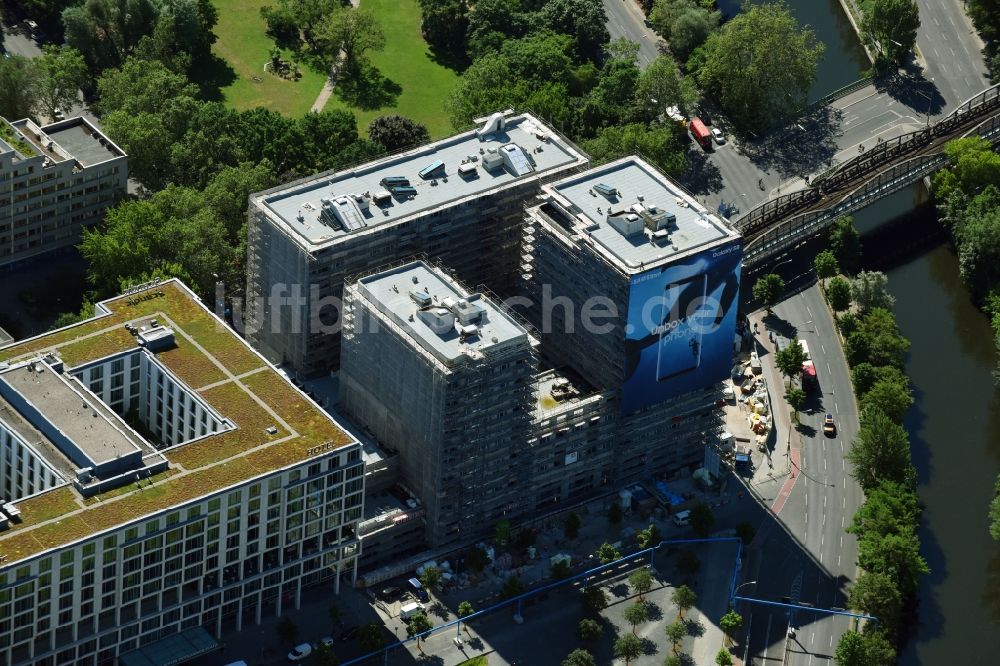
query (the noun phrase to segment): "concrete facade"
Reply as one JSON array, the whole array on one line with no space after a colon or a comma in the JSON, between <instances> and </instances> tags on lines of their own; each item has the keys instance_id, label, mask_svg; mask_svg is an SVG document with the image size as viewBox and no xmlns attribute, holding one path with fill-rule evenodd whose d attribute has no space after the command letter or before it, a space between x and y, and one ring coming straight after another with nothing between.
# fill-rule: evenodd
<instances>
[{"instance_id":1,"label":"concrete facade","mask_svg":"<svg viewBox=\"0 0 1000 666\"><path fill-rule=\"evenodd\" d=\"M27 118L10 123L0 118L0 268L61 248L80 243L81 229L101 221L106 210L125 195L128 175L127 155L85 118L72 118L40 127Z\"/></svg>"}]
</instances>

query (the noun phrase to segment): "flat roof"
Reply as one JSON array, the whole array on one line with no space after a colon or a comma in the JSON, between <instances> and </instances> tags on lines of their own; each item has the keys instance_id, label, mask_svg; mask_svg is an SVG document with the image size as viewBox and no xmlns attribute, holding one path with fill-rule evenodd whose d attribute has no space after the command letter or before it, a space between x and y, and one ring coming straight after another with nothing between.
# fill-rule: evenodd
<instances>
[{"instance_id":1,"label":"flat roof","mask_svg":"<svg viewBox=\"0 0 1000 666\"><path fill-rule=\"evenodd\" d=\"M544 186L542 190L574 215L573 231L592 239L596 249L626 273L636 273L726 240L737 238L738 234L682 188L639 157L628 156ZM662 239L656 239L649 228L628 237L612 226L608 218L613 213L618 216L632 214L636 205L649 210L653 209L673 215L675 220Z\"/></svg>"},{"instance_id":2,"label":"flat roof","mask_svg":"<svg viewBox=\"0 0 1000 666\"><path fill-rule=\"evenodd\" d=\"M0 381L33 405L47 422L59 430L95 464L99 465L123 456L133 455L137 450L144 454L153 453L155 449L145 444L138 436L133 434L115 413L100 400L77 383L54 371L43 363L37 362L13 367L0 373Z\"/></svg>"},{"instance_id":3,"label":"flat roof","mask_svg":"<svg viewBox=\"0 0 1000 666\"><path fill-rule=\"evenodd\" d=\"M124 152L87 120L81 117L76 117L45 126L41 128L44 133L84 166L90 166L119 157L124 156Z\"/></svg>"},{"instance_id":4,"label":"flat roof","mask_svg":"<svg viewBox=\"0 0 1000 666\"><path fill-rule=\"evenodd\" d=\"M527 330L489 298L479 294L472 294L447 275L421 261L416 261L363 278L359 280L359 292L378 309L391 319L422 348L449 367L479 357L486 352L520 342L530 344ZM474 309L481 309L483 317L476 322L474 334L462 337L455 325L457 320L439 311L448 309L448 304L461 308L460 302L466 302ZM427 305L419 305L415 297L418 293L427 299ZM442 322L439 333L432 328Z\"/></svg>"},{"instance_id":5,"label":"flat roof","mask_svg":"<svg viewBox=\"0 0 1000 666\"><path fill-rule=\"evenodd\" d=\"M0 533L0 571L38 554L252 480L346 446L355 446L357 441L219 319L177 279L137 287L126 294L98 303L95 318L1 347L0 362L17 363L51 353L62 360L67 374L77 367L136 348L136 339L123 325L143 324L154 318L174 331L176 347L157 353L156 358L235 428L173 447L159 453L171 463L168 469L143 479L141 489L132 483L87 499L71 484L34 495L17 503L23 520Z\"/></svg>"},{"instance_id":6,"label":"flat roof","mask_svg":"<svg viewBox=\"0 0 1000 666\"><path fill-rule=\"evenodd\" d=\"M504 130L481 136L473 130L345 171L324 173L252 196L271 218L308 250L340 241L350 235L361 234L466 199L475 198L519 180L533 177L575 164L586 164L587 157L532 115L524 114L506 118ZM321 218L322 199L334 200L351 195L374 195L387 189L380 182L387 177L404 177L416 193L411 197L392 197L381 207L373 202L366 209L362 206L356 211L348 204L347 226L325 221ZM500 149L507 144L517 144L529 163L526 167L523 160L513 160L516 164L492 169L483 168L483 159L489 149ZM444 165L433 172L433 177L422 178L419 172L439 161ZM458 171L463 164L475 177L460 175ZM353 231L345 231L344 226L353 227Z\"/></svg>"},{"instance_id":7,"label":"flat roof","mask_svg":"<svg viewBox=\"0 0 1000 666\"><path fill-rule=\"evenodd\" d=\"M598 396L600 392L591 387L586 381L570 368L552 368L537 374L534 378L536 400L534 407L534 418L539 419L544 419L564 410L568 407L587 402L590 398Z\"/></svg>"}]
</instances>

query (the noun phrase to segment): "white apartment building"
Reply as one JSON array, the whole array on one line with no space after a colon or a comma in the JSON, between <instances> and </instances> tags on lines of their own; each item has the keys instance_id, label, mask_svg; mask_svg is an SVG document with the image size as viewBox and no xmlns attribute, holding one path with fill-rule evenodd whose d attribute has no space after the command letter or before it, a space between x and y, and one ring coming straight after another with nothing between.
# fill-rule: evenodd
<instances>
[{"instance_id":1,"label":"white apartment building","mask_svg":"<svg viewBox=\"0 0 1000 666\"><path fill-rule=\"evenodd\" d=\"M75 117L40 127L27 118L10 123L0 117L0 268L50 251L79 243L82 228L99 222L107 209L125 195L128 175L126 154L86 118Z\"/></svg>"},{"instance_id":2,"label":"white apartment building","mask_svg":"<svg viewBox=\"0 0 1000 666\"><path fill-rule=\"evenodd\" d=\"M198 645L187 657L212 651L223 631L243 629L298 605L304 588L330 581L338 591L342 575L355 577L360 548L357 526L363 515L364 470L359 443L212 315L181 283L172 279L99 304L94 319L0 348L0 663L16 665L141 663L145 655Z\"/></svg>"}]
</instances>

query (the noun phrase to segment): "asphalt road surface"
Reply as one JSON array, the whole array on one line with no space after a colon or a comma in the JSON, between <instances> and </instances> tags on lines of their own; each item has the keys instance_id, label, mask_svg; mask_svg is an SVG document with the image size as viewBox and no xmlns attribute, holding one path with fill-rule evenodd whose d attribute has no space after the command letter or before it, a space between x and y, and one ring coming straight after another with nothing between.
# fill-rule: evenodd
<instances>
[{"instance_id":1,"label":"asphalt road surface","mask_svg":"<svg viewBox=\"0 0 1000 666\"><path fill-rule=\"evenodd\" d=\"M659 36L644 23L645 18L635 0L603 0L607 16L607 27L612 39L620 37L625 37L639 44L640 48L638 56L639 67L643 68L660 55L659 45L661 41Z\"/></svg>"}]
</instances>

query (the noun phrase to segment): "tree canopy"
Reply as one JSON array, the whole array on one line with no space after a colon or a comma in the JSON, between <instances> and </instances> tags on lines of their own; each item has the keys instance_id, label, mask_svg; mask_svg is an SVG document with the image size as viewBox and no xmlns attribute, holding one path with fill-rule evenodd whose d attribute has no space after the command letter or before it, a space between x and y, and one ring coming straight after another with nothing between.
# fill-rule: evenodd
<instances>
[{"instance_id":1,"label":"tree canopy","mask_svg":"<svg viewBox=\"0 0 1000 666\"><path fill-rule=\"evenodd\" d=\"M915 46L917 33L920 26L919 10L915 0L870 0L866 5L860 25L861 36L865 43L876 52L878 56L894 64L901 64L907 55Z\"/></svg>"},{"instance_id":2,"label":"tree canopy","mask_svg":"<svg viewBox=\"0 0 1000 666\"><path fill-rule=\"evenodd\" d=\"M843 216L835 220L829 231L829 246L842 270L849 275L854 275L857 271L860 263L861 251L860 236L853 224L851 216Z\"/></svg>"},{"instance_id":3,"label":"tree canopy","mask_svg":"<svg viewBox=\"0 0 1000 666\"><path fill-rule=\"evenodd\" d=\"M762 303L769 312L778 302L785 291L785 283L782 277L773 273L762 276L754 284L752 290L754 298Z\"/></svg>"},{"instance_id":4,"label":"tree canopy","mask_svg":"<svg viewBox=\"0 0 1000 666\"><path fill-rule=\"evenodd\" d=\"M752 131L759 131L805 106L809 89L815 80L817 65L825 46L817 41L811 29L801 27L784 3L748 4L744 10L709 36L705 44L705 60L698 73L702 85L718 101L733 121Z\"/></svg>"},{"instance_id":5,"label":"tree canopy","mask_svg":"<svg viewBox=\"0 0 1000 666\"><path fill-rule=\"evenodd\" d=\"M891 481L911 488L915 481L915 474L911 462L909 440L905 429L880 410L870 409L861 413L859 432L845 456L853 469L852 475L866 492L881 482Z\"/></svg>"},{"instance_id":6,"label":"tree canopy","mask_svg":"<svg viewBox=\"0 0 1000 666\"><path fill-rule=\"evenodd\" d=\"M892 666L896 663L895 652L891 645L880 633L873 631L864 632L848 631L843 634L837 646L834 656L834 660L837 666Z\"/></svg>"}]
</instances>

